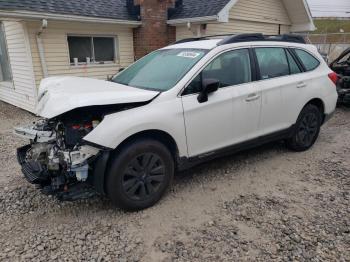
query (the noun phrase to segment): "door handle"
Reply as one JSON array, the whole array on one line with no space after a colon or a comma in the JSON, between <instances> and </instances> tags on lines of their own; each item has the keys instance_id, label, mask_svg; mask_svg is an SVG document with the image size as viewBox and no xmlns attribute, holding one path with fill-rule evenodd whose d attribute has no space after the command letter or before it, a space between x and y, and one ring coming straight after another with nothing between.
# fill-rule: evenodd
<instances>
[{"instance_id":1,"label":"door handle","mask_svg":"<svg viewBox=\"0 0 350 262\"><path fill-rule=\"evenodd\" d=\"M307 86L306 83L302 82L300 82L297 84L297 88L303 88Z\"/></svg>"},{"instance_id":2,"label":"door handle","mask_svg":"<svg viewBox=\"0 0 350 262\"><path fill-rule=\"evenodd\" d=\"M254 93L254 94L247 95L249 96L246 98L246 102L251 102L256 100L260 98L260 95Z\"/></svg>"}]
</instances>

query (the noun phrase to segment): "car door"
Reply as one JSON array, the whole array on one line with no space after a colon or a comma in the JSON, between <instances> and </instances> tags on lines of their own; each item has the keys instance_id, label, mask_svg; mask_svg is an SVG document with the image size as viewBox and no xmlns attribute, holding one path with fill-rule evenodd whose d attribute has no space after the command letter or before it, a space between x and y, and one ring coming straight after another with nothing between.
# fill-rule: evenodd
<instances>
[{"instance_id":1,"label":"car door","mask_svg":"<svg viewBox=\"0 0 350 262\"><path fill-rule=\"evenodd\" d=\"M296 121L299 114L301 110L305 105L310 96L310 92L313 92L313 90L318 90L319 87L323 85L324 73L318 74L314 74L312 71L320 65L320 61L306 51L301 49L290 48L287 52L290 65L292 78L291 77L290 83L287 88L282 89L283 102L285 110L285 120L289 125L293 125Z\"/></svg>"},{"instance_id":2,"label":"car door","mask_svg":"<svg viewBox=\"0 0 350 262\"><path fill-rule=\"evenodd\" d=\"M210 154L219 149L222 149L245 140L252 136L256 132L259 121L261 104L261 96L256 86L252 81L252 70L249 51L248 49L240 49L228 51L219 55L208 64L189 84L182 95L188 150L189 156L193 157L208 153ZM216 92L209 94L207 102L202 103L198 102L198 95L202 89L202 82L207 79L217 79L220 83L220 87Z\"/></svg>"},{"instance_id":3,"label":"car door","mask_svg":"<svg viewBox=\"0 0 350 262\"><path fill-rule=\"evenodd\" d=\"M259 135L261 136L284 130L290 127L292 125L286 117L287 111L283 93L284 93L288 90L295 88L296 82L294 78L290 76L290 70L286 50L281 47L255 47L255 52L260 76L259 87L262 93L262 105L260 122L259 127ZM296 98L290 97L291 100Z\"/></svg>"}]
</instances>

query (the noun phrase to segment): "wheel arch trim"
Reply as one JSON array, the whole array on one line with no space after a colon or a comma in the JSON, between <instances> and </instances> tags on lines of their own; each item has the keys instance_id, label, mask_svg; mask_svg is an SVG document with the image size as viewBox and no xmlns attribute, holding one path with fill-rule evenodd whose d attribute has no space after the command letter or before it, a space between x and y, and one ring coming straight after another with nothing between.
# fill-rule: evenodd
<instances>
[{"instance_id":1,"label":"wheel arch trim","mask_svg":"<svg viewBox=\"0 0 350 262\"><path fill-rule=\"evenodd\" d=\"M167 147L174 157L177 157L179 154L179 148L177 143L174 137L166 131L158 129L146 129L148 130L139 131L129 135L129 136L125 138L122 142L118 144L114 151L117 151L126 144L133 140L140 138L151 138L156 140L162 143Z\"/></svg>"},{"instance_id":2,"label":"wheel arch trim","mask_svg":"<svg viewBox=\"0 0 350 262\"><path fill-rule=\"evenodd\" d=\"M95 163L93 171L92 183L96 190L101 194L106 194L106 190L105 186L107 173L110 163L111 157L116 154L127 144L136 139L141 138L152 138L162 143L168 148L174 159L175 166L179 165L180 159L178 146L175 140L169 133L162 130L156 129L150 129L142 131L131 134L120 143L115 149L102 151Z\"/></svg>"},{"instance_id":3,"label":"wheel arch trim","mask_svg":"<svg viewBox=\"0 0 350 262\"><path fill-rule=\"evenodd\" d=\"M315 98L310 99L304 106L300 112L308 105L310 104L314 105L318 107L322 115L322 125L325 119L326 111L326 105L324 101L320 98L319 97L315 97Z\"/></svg>"}]
</instances>

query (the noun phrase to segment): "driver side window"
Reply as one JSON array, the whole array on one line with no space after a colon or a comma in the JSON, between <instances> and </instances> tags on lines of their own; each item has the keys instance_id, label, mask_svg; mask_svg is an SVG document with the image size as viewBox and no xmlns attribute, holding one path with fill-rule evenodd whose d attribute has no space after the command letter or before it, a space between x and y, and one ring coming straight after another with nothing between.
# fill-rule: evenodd
<instances>
[{"instance_id":1,"label":"driver side window","mask_svg":"<svg viewBox=\"0 0 350 262\"><path fill-rule=\"evenodd\" d=\"M249 49L241 49L239 50L230 51L220 55L216 58L198 75L192 81L185 90L183 94L184 95L194 94L199 93L202 89L202 84L204 79L214 79L218 80L220 84L220 88L241 84L251 82L251 69L249 53Z\"/></svg>"}]
</instances>

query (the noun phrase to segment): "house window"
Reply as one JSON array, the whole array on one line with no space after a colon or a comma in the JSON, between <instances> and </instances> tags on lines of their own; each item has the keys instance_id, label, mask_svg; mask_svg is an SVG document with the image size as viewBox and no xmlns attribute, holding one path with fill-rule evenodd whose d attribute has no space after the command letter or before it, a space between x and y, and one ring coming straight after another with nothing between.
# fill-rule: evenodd
<instances>
[{"instance_id":1,"label":"house window","mask_svg":"<svg viewBox=\"0 0 350 262\"><path fill-rule=\"evenodd\" d=\"M72 65L83 64L88 64L90 63L97 64L114 63L116 60L116 37L88 36L68 36L68 42L70 58L70 62Z\"/></svg>"},{"instance_id":2,"label":"house window","mask_svg":"<svg viewBox=\"0 0 350 262\"><path fill-rule=\"evenodd\" d=\"M5 34L4 28L2 23L0 23L0 82L6 81L10 81L12 80L12 76L10 66L6 43Z\"/></svg>"}]
</instances>

